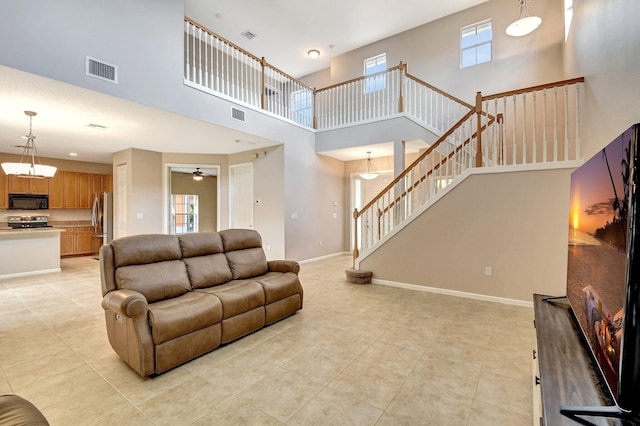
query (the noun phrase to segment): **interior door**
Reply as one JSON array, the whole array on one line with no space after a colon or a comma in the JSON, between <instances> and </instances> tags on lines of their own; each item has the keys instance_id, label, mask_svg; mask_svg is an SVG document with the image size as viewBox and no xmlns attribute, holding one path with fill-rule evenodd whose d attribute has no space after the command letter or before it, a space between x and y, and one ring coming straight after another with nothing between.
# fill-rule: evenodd
<instances>
[{"instance_id":1,"label":"interior door","mask_svg":"<svg viewBox=\"0 0 640 426\"><path fill-rule=\"evenodd\" d=\"M231 228L238 228L253 229L253 163L244 163L230 166L229 174L230 180L230 187L229 191L230 197L230 219L229 223Z\"/></svg>"}]
</instances>

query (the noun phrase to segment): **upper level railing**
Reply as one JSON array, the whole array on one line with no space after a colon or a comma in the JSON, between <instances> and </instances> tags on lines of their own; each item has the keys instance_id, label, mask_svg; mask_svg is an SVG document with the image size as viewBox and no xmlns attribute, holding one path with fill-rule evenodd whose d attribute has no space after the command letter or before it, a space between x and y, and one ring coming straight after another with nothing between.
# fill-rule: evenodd
<instances>
[{"instance_id":1,"label":"upper level railing","mask_svg":"<svg viewBox=\"0 0 640 426\"><path fill-rule=\"evenodd\" d=\"M580 144L579 125L581 104L580 90L584 77L486 96L478 92L475 106L459 120L375 197L361 209L354 210L354 263L360 252L370 250L377 242L396 228L465 171L475 167L514 165L575 160L580 158Z\"/></svg>"},{"instance_id":2,"label":"upper level railing","mask_svg":"<svg viewBox=\"0 0 640 426\"><path fill-rule=\"evenodd\" d=\"M437 133L442 133L473 107L407 73L407 64L402 63L384 71L320 89L314 89L272 66L263 58L259 58L193 21L185 17L184 38L184 83L205 91L223 95L256 108L262 109L307 127L325 129L374 120L405 112Z\"/></svg>"}]
</instances>

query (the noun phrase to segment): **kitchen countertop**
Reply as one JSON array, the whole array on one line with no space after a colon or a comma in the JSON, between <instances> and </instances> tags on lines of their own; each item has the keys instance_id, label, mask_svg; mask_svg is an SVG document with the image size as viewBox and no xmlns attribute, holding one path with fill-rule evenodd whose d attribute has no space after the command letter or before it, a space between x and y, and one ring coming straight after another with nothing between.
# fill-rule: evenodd
<instances>
[{"instance_id":1,"label":"kitchen countertop","mask_svg":"<svg viewBox=\"0 0 640 426\"><path fill-rule=\"evenodd\" d=\"M85 220L83 221L49 221L48 224L54 227L70 228L71 227L90 227L92 226L91 221Z\"/></svg>"},{"instance_id":2,"label":"kitchen countertop","mask_svg":"<svg viewBox=\"0 0 640 426\"><path fill-rule=\"evenodd\" d=\"M5 227L0 227L0 235L12 235L16 236L18 234L27 234L46 233L50 233L55 232L59 233L64 230L61 228L52 227L32 228L22 228L14 229L7 226L3 226Z\"/></svg>"}]
</instances>

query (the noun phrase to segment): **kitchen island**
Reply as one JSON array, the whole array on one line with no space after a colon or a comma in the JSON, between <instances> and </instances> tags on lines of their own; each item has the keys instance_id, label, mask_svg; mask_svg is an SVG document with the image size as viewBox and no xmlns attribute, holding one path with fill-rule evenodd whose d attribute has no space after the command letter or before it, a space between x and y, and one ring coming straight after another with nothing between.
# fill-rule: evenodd
<instances>
[{"instance_id":1,"label":"kitchen island","mask_svg":"<svg viewBox=\"0 0 640 426\"><path fill-rule=\"evenodd\" d=\"M50 227L23 229L13 229L8 228L0 228L0 279L60 271L60 234L63 229Z\"/></svg>"}]
</instances>

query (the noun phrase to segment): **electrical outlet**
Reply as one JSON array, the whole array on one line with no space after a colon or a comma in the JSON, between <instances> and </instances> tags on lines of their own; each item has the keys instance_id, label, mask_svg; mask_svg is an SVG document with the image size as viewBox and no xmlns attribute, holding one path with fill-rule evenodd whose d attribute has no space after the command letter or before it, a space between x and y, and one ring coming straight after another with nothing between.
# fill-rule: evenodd
<instances>
[{"instance_id":1,"label":"electrical outlet","mask_svg":"<svg viewBox=\"0 0 640 426\"><path fill-rule=\"evenodd\" d=\"M492 276L492 267L488 266L486 267L485 268L485 272L484 270L485 276Z\"/></svg>"}]
</instances>

